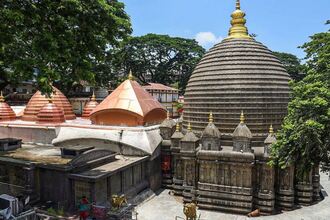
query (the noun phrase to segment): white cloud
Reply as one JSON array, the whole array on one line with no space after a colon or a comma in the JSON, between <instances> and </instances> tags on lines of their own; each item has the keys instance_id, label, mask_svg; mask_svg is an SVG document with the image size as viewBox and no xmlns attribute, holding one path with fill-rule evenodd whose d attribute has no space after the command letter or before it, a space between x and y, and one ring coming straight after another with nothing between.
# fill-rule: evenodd
<instances>
[{"instance_id":1,"label":"white cloud","mask_svg":"<svg viewBox=\"0 0 330 220\"><path fill-rule=\"evenodd\" d=\"M208 48L219 42L223 39L221 36L217 37L214 33L210 32L200 32L196 34L195 39L199 44L200 45L206 48Z\"/></svg>"}]
</instances>

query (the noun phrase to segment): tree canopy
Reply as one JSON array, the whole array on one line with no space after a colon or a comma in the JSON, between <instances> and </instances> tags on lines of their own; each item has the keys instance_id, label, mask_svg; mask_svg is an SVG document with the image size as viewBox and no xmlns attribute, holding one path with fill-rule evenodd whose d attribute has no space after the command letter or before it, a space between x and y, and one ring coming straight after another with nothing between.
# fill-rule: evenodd
<instances>
[{"instance_id":1,"label":"tree canopy","mask_svg":"<svg viewBox=\"0 0 330 220\"><path fill-rule=\"evenodd\" d=\"M285 68L292 79L298 81L302 79L305 75L303 70L303 66L301 64L299 58L294 55L289 53L279 52L273 52L276 57L280 60L285 67Z\"/></svg>"},{"instance_id":2,"label":"tree canopy","mask_svg":"<svg viewBox=\"0 0 330 220\"><path fill-rule=\"evenodd\" d=\"M150 81L169 85L178 82L178 87L183 92L191 74L205 52L205 49L198 45L196 41L192 39L187 39L176 37L171 37L167 35L147 34L148 35L137 37L132 37L125 41L123 43L120 50L116 54L115 62L118 69L127 74L130 69L132 70L135 76L139 81L144 82Z\"/></svg>"},{"instance_id":3,"label":"tree canopy","mask_svg":"<svg viewBox=\"0 0 330 220\"><path fill-rule=\"evenodd\" d=\"M272 164L277 164L284 167L290 164L295 164L299 173L307 172L315 165L321 164L324 170L330 170L329 164L330 160L330 69L330 31L313 35L310 42L306 43L302 46L306 53L306 66L307 74L305 78L298 82L291 82L293 92L291 101L288 107L288 114L284 121L282 128L278 134L278 140L272 149Z\"/></svg>"},{"instance_id":4,"label":"tree canopy","mask_svg":"<svg viewBox=\"0 0 330 220\"><path fill-rule=\"evenodd\" d=\"M65 91L71 88L73 83L82 80L95 84L104 84L104 77L98 77L97 74L101 74L104 69L104 64L107 60L108 50L114 48L131 33L131 26L129 17L124 10L124 4L114 0L65 0L61 1L45 0L41 1L25 0L2 0L0 6L0 89L9 84L14 84L21 81L36 78L40 90L45 93L52 93L50 84L54 82Z\"/></svg>"}]
</instances>

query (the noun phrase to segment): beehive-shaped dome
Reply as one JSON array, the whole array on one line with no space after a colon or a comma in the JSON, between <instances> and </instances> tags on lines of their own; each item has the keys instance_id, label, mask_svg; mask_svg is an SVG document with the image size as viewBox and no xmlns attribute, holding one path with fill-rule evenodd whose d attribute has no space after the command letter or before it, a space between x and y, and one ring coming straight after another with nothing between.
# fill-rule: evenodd
<instances>
[{"instance_id":1,"label":"beehive-shaped dome","mask_svg":"<svg viewBox=\"0 0 330 220\"><path fill-rule=\"evenodd\" d=\"M4 98L2 94L2 92L1 91L0 98L0 121L5 121L14 120L16 119L16 115L12 108L6 103Z\"/></svg>"},{"instance_id":2,"label":"beehive-shaped dome","mask_svg":"<svg viewBox=\"0 0 330 220\"><path fill-rule=\"evenodd\" d=\"M40 91L37 91L32 97L28 103L24 111L22 118L22 120L27 121L37 121L37 115L41 109L43 107L47 104L49 103L49 102L45 95L42 95ZM61 91L54 87L53 86L54 92L52 95L52 102L58 107L64 110L64 116L66 120L72 120L76 118L76 117L72 109L72 107L69 101L68 100Z\"/></svg>"},{"instance_id":3,"label":"beehive-shaped dome","mask_svg":"<svg viewBox=\"0 0 330 220\"><path fill-rule=\"evenodd\" d=\"M93 93L91 100L88 102L87 103L84 108L83 110L82 117L83 118L89 118L90 114L96 107L99 103L96 100L95 94Z\"/></svg>"},{"instance_id":4,"label":"beehive-shaped dome","mask_svg":"<svg viewBox=\"0 0 330 220\"><path fill-rule=\"evenodd\" d=\"M47 123L52 124L57 123L61 123L65 121L64 113L63 109L59 107L51 101L48 102L50 103L45 104L40 110L37 115L37 122L40 123Z\"/></svg>"},{"instance_id":5,"label":"beehive-shaped dome","mask_svg":"<svg viewBox=\"0 0 330 220\"><path fill-rule=\"evenodd\" d=\"M106 125L113 125L136 126L141 126L153 124L160 124L166 117L166 111L163 106L135 81L131 75L128 80L126 80L119 86L104 100L98 105L90 115L93 124Z\"/></svg>"},{"instance_id":6,"label":"beehive-shaped dome","mask_svg":"<svg viewBox=\"0 0 330 220\"><path fill-rule=\"evenodd\" d=\"M221 42L217 44L206 53L200 62L196 67L188 83L185 94L184 113L184 120L183 124L186 129L189 120L193 130L198 133L202 132L207 123L208 112L212 111L218 128L228 142L221 141L226 145L231 145L230 137L237 125L237 117L243 109L247 118L246 122L251 130L254 138L252 142L252 146L263 146L263 142L267 134L269 124L273 124L276 130L280 128L282 120L287 113L287 107L289 100L289 87L288 83L290 78L284 67L268 48L255 40L248 35L244 17L245 13L240 10L239 1L236 10L232 15L232 25L228 37Z\"/></svg>"}]
</instances>

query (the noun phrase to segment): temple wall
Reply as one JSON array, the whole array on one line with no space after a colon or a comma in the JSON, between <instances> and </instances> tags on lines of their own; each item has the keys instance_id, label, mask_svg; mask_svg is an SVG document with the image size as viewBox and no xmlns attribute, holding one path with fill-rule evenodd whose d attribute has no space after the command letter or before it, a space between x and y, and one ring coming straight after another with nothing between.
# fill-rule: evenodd
<instances>
[{"instance_id":1,"label":"temple wall","mask_svg":"<svg viewBox=\"0 0 330 220\"><path fill-rule=\"evenodd\" d=\"M51 144L53 139L56 138L56 134L55 129L54 127L32 127L34 126L26 127L22 126L18 127L14 126L0 126L0 138L15 138L22 139L22 141L26 143L29 142L36 143Z\"/></svg>"}]
</instances>

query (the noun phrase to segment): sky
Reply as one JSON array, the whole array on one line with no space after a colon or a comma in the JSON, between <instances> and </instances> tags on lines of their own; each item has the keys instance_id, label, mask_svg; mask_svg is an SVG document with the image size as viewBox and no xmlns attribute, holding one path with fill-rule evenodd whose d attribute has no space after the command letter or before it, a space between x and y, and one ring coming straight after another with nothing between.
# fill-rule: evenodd
<instances>
[{"instance_id":1,"label":"sky","mask_svg":"<svg viewBox=\"0 0 330 220\"><path fill-rule=\"evenodd\" d=\"M172 36L196 39L201 45L207 49L227 36L230 25L230 15L235 8L235 0L120 0L126 4L125 10L130 15L133 28L133 36L140 36L148 33L165 34ZM241 9L246 13L247 25L249 32L257 35L256 40L261 42L273 51L292 53L300 58L304 58L304 51L297 47L310 40L309 37L315 33L324 32L330 29L330 25L325 25L326 20L330 20L330 0L241 0Z\"/></svg>"}]
</instances>

